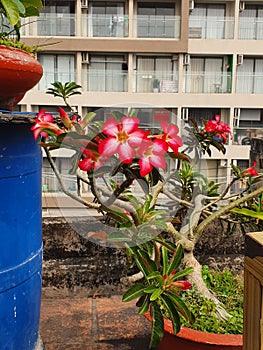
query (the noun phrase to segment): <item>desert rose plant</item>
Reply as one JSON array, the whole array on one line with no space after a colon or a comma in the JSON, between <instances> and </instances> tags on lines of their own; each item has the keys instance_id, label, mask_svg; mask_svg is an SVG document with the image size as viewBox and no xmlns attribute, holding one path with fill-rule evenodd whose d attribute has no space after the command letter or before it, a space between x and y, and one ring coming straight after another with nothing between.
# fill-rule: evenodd
<instances>
[{"instance_id":1,"label":"desert rose plant","mask_svg":"<svg viewBox=\"0 0 263 350\"><path fill-rule=\"evenodd\" d=\"M201 267L194 255L194 249L206 226L214 220L219 218L243 225L247 223L244 214L260 221L262 213L254 207L263 194L263 187L258 185L260 178L255 168L255 164L243 171L233 165L233 177L230 184L220 191L219 185L206 179L203 175L195 171L189 155L206 153L211 154L211 146L225 153L225 145L231 135L230 127L217 116L213 120L203 121L203 125L198 126L194 121L182 131L173 123L161 122L159 128L153 132L142 126L136 110L132 110L126 115L112 111L105 122L96 122L96 114L92 112L83 117L74 114L69 116L62 108L58 108L59 116L54 116L43 110L39 112L32 130L36 139L44 149L51 166L57 177L63 191L69 196L89 208L95 209L100 213L104 229L92 234L92 237L125 249L132 266L137 266L139 273L132 277L133 284L123 297L123 301L137 300L140 315L150 310L152 319L152 333L150 347L156 346L163 337L165 316L172 320L175 334L180 330L180 316L192 321L192 314L180 297L181 293L190 288L192 283L208 298L216 303L218 316L223 319L230 317L214 294L209 291L202 278ZM79 194L67 189L52 157L52 150L62 147L74 150L70 172L88 184L94 200L90 201ZM246 182L242 193L229 195L232 184L238 181ZM134 190L134 182L138 183L140 195ZM115 175L120 175L121 183L114 180ZM85 177L80 175L79 170L86 173Z\"/></svg>"}]
</instances>

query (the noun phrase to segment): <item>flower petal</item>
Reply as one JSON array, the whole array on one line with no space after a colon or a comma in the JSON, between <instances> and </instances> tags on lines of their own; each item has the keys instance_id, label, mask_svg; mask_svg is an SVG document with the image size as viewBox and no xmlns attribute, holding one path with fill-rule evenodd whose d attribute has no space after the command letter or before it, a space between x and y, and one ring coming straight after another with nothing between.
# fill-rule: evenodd
<instances>
[{"instance_id":1,"label":"flower petal","mask_svg":"<svg viewBox=\"0 0 263 350\"><path fill-rule=\"evenodd\" d=\"M109 137L109 138L102 140L99 144L98 149L99 153L103 156L111 156L118 152L117 151L119 146L119 144L116 139L117 138Z\"/></svg>"},{"instance_id":2,"label":"flower petal","mask_svg":"<svg viewBox=\"0 0 263 350\"><path fill-rule=\"evenodd\" d=\"M133 117L123 117L121 121L122 121L122 129L126 131L127 134L129 134L135 131L138 127L140 123L140 122L139 118Z\"/></svg>"},{"instance_id":3,"label":"flower petal","mask_svg":"<svg viewBox=\"0 0 263 350\"><path fill-rule=\"evenodd\" d=\"M113 118L109 118L104 124L102 130L106 135L113 137L115 137L119 131L120 127L120 123L115 119Z\"/></svg>"},{"instance_id":4,"label":"flower petal","mask_svg":"<svg viewBox=\"0 0 263 350\"><path fill-rule=\"evenodd\" d=\"M140 158L139 161L140 171L140 175L143 177L150 173L152 169L152 167L151 163L150 163L148 158Z\"/></svg>"},{"instance_id":5,"label":"flower petal","mask_svg":"<svg viewBox=\"0 0 263 350\"><path fill-rule=\"evenodd\" d=\"M135 156L136 154L135 150L130 146L128 142L127 142L120 144L118 150L119 157L122 162L126 164L130 164Z\"/></svg>"}]
</instances>

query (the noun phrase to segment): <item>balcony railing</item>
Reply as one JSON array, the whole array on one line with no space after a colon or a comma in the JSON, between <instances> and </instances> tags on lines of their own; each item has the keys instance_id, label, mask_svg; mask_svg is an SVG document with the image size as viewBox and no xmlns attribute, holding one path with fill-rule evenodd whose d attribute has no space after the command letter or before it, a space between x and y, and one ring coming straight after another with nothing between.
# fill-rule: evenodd
<instances>
[{"instance_id":1,"label":"balcony railing","mask_svg":"<svg viewBox=\"0 0 263 350\"><path fill-rule=\"evenodd\" d=\"M29 24L28 23L29 29L29 35L48 36L76 36L76 15L74 14L47 13L44 13L37 17L32 17Z\"/></svg>"},{"instance_id":2,"label":"balcony railing","mask_svg":"<svg viewBox=\"0 0 263 350\"><path fill-rule=\"evenodd\" d=\"M129 20L127 15L104 15L88 14L90 15L82 14L82 31L80 35L90 37L128 37L128 32Z\"/></svg>"},{"instance_id":3,"label":"balcony railing","mask_svg":"<svg viewBox=\"0 0 263 350\"><path fill-rule=\"evenodd\" d=\"M202 72L198 73L186 72L185 77L185 92L188 93L231 93L231 74L226 72Z\"/></svg>"},{"instance_id":4,"label":"balcony railing","mask_svg":"<svg viewBox=\"0 0 263 350\"><path fill-rule=\"evenodd\" d=\"M263 94L263 73L254 73L254 74L247 72L243 73L237 73L236 84L236 93L247 94L252 94L250 93L257 94Z\"/></svg>"},{"instance_id":5,"label":"balcony railing","mask_svg":"<svg viewBox=\"0 0 263 350\"><path fill-rule=\"evenodd\" d=\"M114 70L102 70L88 69L86 73L83 76L82 86L89 91L112 92L127 92L127 73L122 71Z\"/></svg>"},{"instance_id":6,"label":"balcony railing","mask_svg":"<svg viewBox=\"0 0 263 350\"><path fill-rule=\"evenodd\" d=\"M154 92L169 93L178 93L178 80L177 73L168 72L152 71L146 71L142 72L135 72L134 76L135 92L150 93Z\"/></svg>"},{"instance_id":7,"label":"balcony railing","mask_svg":"<svg viewBox=\"0 0 263 350\"><path fill-rule=\"evenodd\" d=\"M244 40L263 40L263 18L244 17L240 17L239 20L239 39Z\"/></svg>"},{"instance_id":8,"label":"balcony railing","mask_svg":"<svg viewBox=\"0 0 263 350\"><path fill-rule=\"evenodd\" d=\"M180 36L180 23L181 21L180 16L154 16L138 15L135 19L137 22L137 37L148 38L174 38L178 39Z\"/></svg>"},{"instance_id":9,"label":"balcony railing","mask_svg":"<svg viewBox=\"0 0 263 350\"><path fill-rule=\"evenodd\" d=\"M234 17L219 17L193 16L189 16L189 38L200 39L232 39L234 35Z\"/></svg>"}]
</instances>

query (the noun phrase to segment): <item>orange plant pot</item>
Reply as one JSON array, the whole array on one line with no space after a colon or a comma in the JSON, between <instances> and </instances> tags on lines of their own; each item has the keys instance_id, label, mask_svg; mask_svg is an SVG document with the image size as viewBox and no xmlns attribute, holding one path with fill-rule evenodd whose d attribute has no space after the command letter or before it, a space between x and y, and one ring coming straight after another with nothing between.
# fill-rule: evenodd
<instances>
[{"instance_id":1,"label":"orange plant pot","mask_svg":"<svg viewBox=\"0 0 263 350\"><path fill-rule=\"evenodd\" d=\"M43 74L43 69L40 63L36 60L34 56L22 50L2 45L0 45L0 75L1 79L0 90L0 109L13 110L13 108L23 97L26 92L34 87L40 80Z\"/></svg>"},{"instance_id":2,"label":"orange plant pot","mask_svg":"<svg viewBox=\"0 0 263 350\"><path fill-rule=\"evenodd\" d=\"M181 328L180 332L176 335L174 335L172 325L172 321L165 319L165 325L164 323L165 331L164 336L161 342L158 347L159 350L176 350L174 349L183 350L242 350L243 346L243 335L225 334L219 334L203 332L194 330L184 327ZM150 313L146 313L145 316L147 319L151 321Z\"/></svg>"}]
</instances>

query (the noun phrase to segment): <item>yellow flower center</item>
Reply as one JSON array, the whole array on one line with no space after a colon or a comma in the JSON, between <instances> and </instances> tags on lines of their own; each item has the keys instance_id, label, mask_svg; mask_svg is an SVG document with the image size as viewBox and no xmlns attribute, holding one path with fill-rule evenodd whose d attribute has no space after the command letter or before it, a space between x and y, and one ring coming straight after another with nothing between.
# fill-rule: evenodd
<instances>
[{"instance_id":1,"label":"yellow flower center","mask_svg":"<svg viewBox=\"0 0 263 350\"><path fill-rule=\"evenodd\" d=\"M122 143L126 142L129 138L129 137L125 131L120 131L117 136L117 138L118 142L122 142Z\"/></svg>"}]
</instances>

